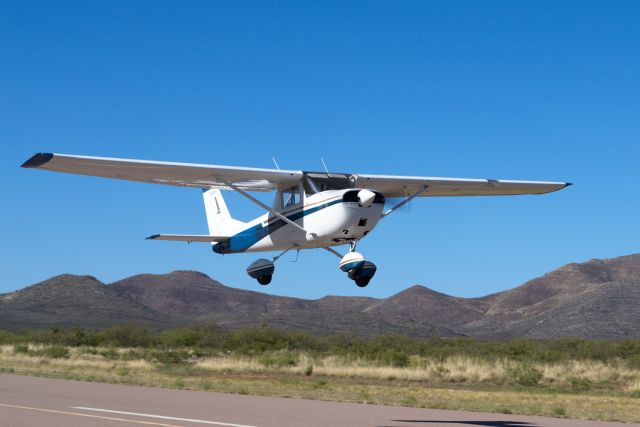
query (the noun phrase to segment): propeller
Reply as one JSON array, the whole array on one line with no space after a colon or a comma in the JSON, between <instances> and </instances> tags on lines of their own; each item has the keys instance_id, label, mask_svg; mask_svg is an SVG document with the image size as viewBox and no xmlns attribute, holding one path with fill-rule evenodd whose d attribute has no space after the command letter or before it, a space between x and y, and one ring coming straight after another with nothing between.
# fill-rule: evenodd
<instances>
[{"instance_id":1,"label":"propeller","mask_svg":"<svg viewBox=\"0 0 640 427\"><path fill-rule=\"evenodd\" d=\"M386 198L385 203L385 210L389 209L397 205L401 202L407 199L403 197L392 197L390 198ZM407 203L398 208L398 210L405 213L411 213L412 210L411 205L413 203Z\"/></svg>"}]
</instances>

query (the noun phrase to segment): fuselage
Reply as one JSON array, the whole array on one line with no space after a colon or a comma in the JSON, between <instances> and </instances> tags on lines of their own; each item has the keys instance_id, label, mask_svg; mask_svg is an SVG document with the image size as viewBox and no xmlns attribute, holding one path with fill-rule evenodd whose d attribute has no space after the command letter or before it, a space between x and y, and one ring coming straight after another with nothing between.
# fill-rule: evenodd
<instances>
[{"instance_id":1,"label":"fuselage","mask_svg":"<svg viewBox=\"0 0 640 427\"><path fill-rule=\"evenodd\" d=\"M384 207L384 196L377 194L371 205L367 207L360 204L357 196L360 189L329 190L306 196L300 204L279 210L286 217L307 230L308 234L271 213L265 214L248 223L228 240L216 243L212 247L214 252L224 254L230 253L270 251L292 249L306 249L342 245L351 240L358 240L364 237L376 226L382 215Z\"/></svg>"}]
</instances>

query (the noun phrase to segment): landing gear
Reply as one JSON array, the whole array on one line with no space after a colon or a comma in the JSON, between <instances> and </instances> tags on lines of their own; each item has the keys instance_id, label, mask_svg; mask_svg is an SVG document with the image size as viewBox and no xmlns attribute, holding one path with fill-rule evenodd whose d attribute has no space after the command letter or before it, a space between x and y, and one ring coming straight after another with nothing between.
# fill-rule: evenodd
<instances>
[{"instance_id":1,"label":"landing gear","mask_svg":"<svg viewBox=\"0 0 640 427\"><path fill-rule=\"evenodd\" d=\"M355 282L358 287L366 287L375 274L377 269L374 263L366 260L361 254L355 251L357 241L352 241L350 244L350 252L340 259L339 268L344 272L348 272L348 277Z\"/></svg>"},{"instance_id":2,"label":"landing gear","mask_svg":"<svg viewBox=\"0 0 640 427\"><path fill-rule=\"evenodd\" d=\"M371 279L371 278L366 277L358 276L355 280L356 285L359 287L366 287L369 283Z\"/></svg>"},{"instance_id":3,"label":"landing gear","mask_svg":"<svg viewBox=\"0 0 640 427\"><path fill-rule=\"evenodd\" d=\"M362 267L352 269L348 271L348 277L355 282L358 287L366 287L375 274L377 269L374 263L369 261L365 261Z\"/></svg>"},{"instance_id":4,"label":"landing gear","mask_svg":"<svg viewBox=\"0 0 640 427\"><path fill-rule=\"evenodd\" d=\"M271 282L275 267L273 262L263 258L261 258L251 264L246 270L250 277L256 279L262 285L266 285Z\"/></svg>"},{"instance_id":5,"label":"landing gear","mask_svg":"<svg viewBox=\"0 0 640 427\"><path fill-rule=\"evenodd\" d=\"M259 284L263 285L267 285L271 282L272 278L272 275L270 274L268 275L264 275L257 277L257 280Z\"/></svg>"},{"instance_id":6,"label":"landing gear","mask_svg":"<svg viewBox=\"0 0 640 427\"><path fill-rule=\"evenodd\" d=\"M262 258L257 260L250 265L246 270L248 274L251 278L256 279L260 285L267 285L271 283L273 274L275 270L275 266L274 263L281 257L291 249L293 249L293 247L284 251L270 260Z\"/></svg>"}]
</instances>

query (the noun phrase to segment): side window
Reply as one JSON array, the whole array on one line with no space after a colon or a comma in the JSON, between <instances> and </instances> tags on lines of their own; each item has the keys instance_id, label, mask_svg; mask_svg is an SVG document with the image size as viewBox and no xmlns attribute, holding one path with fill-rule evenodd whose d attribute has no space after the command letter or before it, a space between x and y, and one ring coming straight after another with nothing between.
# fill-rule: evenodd
<instances>
[{"instance_id":1,"label":"side window","mask_svg":"<svg viewBox=\"0 0 640 427\"><path fill-rule=\"evenodd\" d=\"M298 184L281 192L281 204L282 208L286 208L300 204L301 201Z\"/></svg>"}]
</instances>

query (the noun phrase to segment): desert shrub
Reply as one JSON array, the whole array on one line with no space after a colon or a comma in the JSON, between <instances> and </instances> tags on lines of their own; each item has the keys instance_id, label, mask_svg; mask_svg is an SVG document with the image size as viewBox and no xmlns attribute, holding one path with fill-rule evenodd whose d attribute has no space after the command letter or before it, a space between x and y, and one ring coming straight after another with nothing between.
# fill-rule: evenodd
<instances>
[{"instance_id":1,"label":"desert shrub","mask_svg":"<svg viewBox=\"0 0 640 427\"><path fill-rule=\"evenodd\" d=\"M410 363L410 358L408 354L404 352L392 350L387 352L384 358L386 363L391 366L400 368L407 367Z\"/></svg>"},{"instance_id":2,"label":"desert shrub","mask_svg":"<svg viewBox=\"0 0 640 427\"><path fill-rule=\"evenodd\" d=\"M514 340L509 342L507 346L507 354L510 358L517 359L528 359L532 356L535 351L534 345L532 342L523 340Z\"/></svg>"},{"instance_id":3,"label":"desert shrub","mask_svg":"<svg viewBox=\"0 0 640 427\"><path fill-rule=\"evenodd\" d=\"M640 370L640 354L634 354L636 355L629 356L626 360L626 364L628 368L632 369L636 369Z\"/></svg>"},{"instance_id":4,"label":"desert shrub","mask_svg":"<svg viewBox=\"0 0 640 427\"><path fill-rule=\"evenodd\" d=\"M172 366L182 365L188 363L190 356L188 352L184 351L170 351L151 351L146 354L144 358L146 359L163 365Z\"/></svg>"},{"instance_id":5,"label":"desert shrub","mask_svg":"<svg viewBox=\"0 0 640 427\"><path fill-rule=\"evenodd\" d=\"M577 392L581 392L589 390L593 385L590 379L583 377L571 376L566 379L572 391Z\"/></svg>"},{"instance_id":6,"label":"desert shrub","mask_svg":"<svg viewBox=\"0 0 640 427\"><path fill-rule=\"evenodd\" d=\"M640 341L636 340L624 340L616 343L616 354L623 359L627 359L636 357L640 356Z\"/></svg>"},{"instance_id":7,"label":"desert shrub","mask_svg":"<svg viewBox=\"0 0 640 427\"><path fill-rule=\"evenodd\" d=\"M104 335L98 332L88 330L81 328L76 328L70 331L67 331L63 334L61 334L60 340L62 344L69 346L77 347L82 346L97 346L101 344L104 339Z\"/></svg>"},{"instance_id":8,"label":"desert shrub","mask_svg":"<svg viewBox=\"0 0 640 427\"><path fill-rule=\"evenodd\" d=\"M14 343L17 341L17 337L13 334L5 330L0 330L0 344L7 344Z\"/></svg>"},{"instance_id":9,"label":"desert shrub","mask_svg":"<svg viewBox=\"0 0 640 427\"><path fill-rule=\"evenodd\" d=\"M120 358L120 356L118 352L115 348L108 348L106 349L98 352L102 357L108 360L115 360Z\"/></svg>"},{"instance_id":10,"label":"desert shrub","mask_svg":"<svg viewBox=\"0 0 640 427\"><path fill-rule=\"evenodd\" d=\"M298 362L298 357L294 355L290 354L267 354L259 358L259 363L267 367L289 367L296 366Z\"/></svg>"},{"instance_id":11,"label":"desert shrub","mask_svg":"<svg viewBox=\"0 0 640 427\"><path fill-rule=\"evenodd\" d=\"M13 346L14 353L24 354L28 354L29 352L29 346L24 344L17 344Z\"/></svg>"},{"instance_id":12,"label":"desert shrub","mask_svg":"<svg viewBox=\"0 0 640 427\"><path fill-rule=\"evenodd\" d=\"M32 353L39 356L57 359L60 358L69 358L69 351L66 346L58 345L52 345L33 352Z\"/></svg>"},{"instance_id":13,"label":"desert shrub","mask_svg":"<svg viewBox=\"0 0 640 427\"><path fill-rule=\"evenodd\" d=\"M558 406L554 406L552 410L555 415L560 416L565 416L566 414L566 409L565 407L561 405L556 405Z\"/></svg>"},{"instance_id":14,"label":"desert shrub","mask_svg":"<svg viewBox=\"0 0 640 427\"><path fill-rule=\"evenodd\" d=\"M231 351L236 351L243 354L257 354L272 351L284 350L288 348L289 341L285 332L279 331L264 327L252 327L231 332L226 340L224 344L226 348Z\"/></svg>"},{"instance_id":15,"label":"desert shrub","mask_svg":"<svg viewBox=\"0 0 640 427\"><path fill-rule=\"evenodd\" d=\"M470 338L439 338L419 339L397 336L358 337L347 335L320 336L305 332L296 332L276 330L265 325L229 331L215 326L192 326L160 331L153 331L141 326L129 325L117 325L102 331L96 331L80 328L66 330L58 328L13 332L0 330L0 343L17 345L27 343L81 347L109 346L116 348L136 348L140 350L178 350L188 348L191 354L198 357L224 353L257 356L273 353L309 353L312 357L331 355L341 356L346 360L360 359L374 363L403 367L408 365L412 355L434 363L442 363L453 357L467 357L483 361L514 360L527 365L539 363L560 363L571 360L591 360L616 363L621 360L624 365L632 369L640 369L640 340L609 341L572 338L549 340L484 341ZM117 353L103 354L106 358L118 359ZM119 357L129 357L125 352Z\"/></svg>"},{"instance_id":16,"label":"desert shrub","mask_svg":"<svg viewBox=\"0 0 640 427\"><path fill-rule=\"evenodd\" d=\"M543 374L540 370L529 364L519 364L517 365L512 365L507 367L506 372L509 381L515 384L522 386L534 386L538 384L543 378Z\"/></svg>"},{"instance_id":17,"label":"desert shrub","mask_svg":"<svg viewBox=\"0 0 640 427\"><path fill-rule=\"evenodd\" d=\"M193 347L201 344L204 334L199 328L181 328L161 332L158 338L160 344L165 346L174 347Z\"/></svg>"},{"instance_id":18,"label":"desert shrub","mask_svg":"<svg viewBox=\"0 0 640 427\"><path fill-rule=\"evenodd\" d=\"M114 326L104 331L104 338L105 342L122 347L147 347L153 344L154 342L152 334L148 328L134 325L128 325L120 325Z\"/></svg>"}]
</instances>

